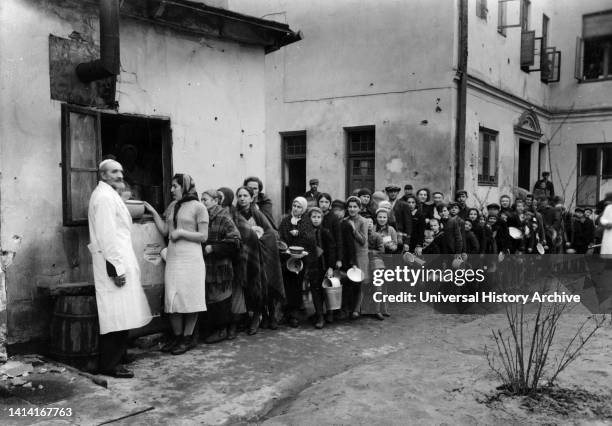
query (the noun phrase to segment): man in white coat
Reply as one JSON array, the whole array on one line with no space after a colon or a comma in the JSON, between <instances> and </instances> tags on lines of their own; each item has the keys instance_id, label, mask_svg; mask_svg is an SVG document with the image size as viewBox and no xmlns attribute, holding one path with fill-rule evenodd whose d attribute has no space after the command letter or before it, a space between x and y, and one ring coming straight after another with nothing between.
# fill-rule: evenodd
<instances>
[{"instance_id":1,"label":"man in white coat","mask_svg":"<svg viewBox=\"0 0 612 426\"><path fill-rule=\"evenodd\" d=\"M105 160L100 163L98 170L100 181L91 196L88 210L89 232L91 242L88 247L92 255L94 278L100 330L99 349L100 353L99 364L100 373L126 378L133 377L133 373L121 363L127 348L129 330L141 327L149 323L153 317L140 281L140 269L131 243L131 232L132 218L126 206L114 188L123 183L123 170L121 164L113 160Z\"/></svg>"}]
</instances>

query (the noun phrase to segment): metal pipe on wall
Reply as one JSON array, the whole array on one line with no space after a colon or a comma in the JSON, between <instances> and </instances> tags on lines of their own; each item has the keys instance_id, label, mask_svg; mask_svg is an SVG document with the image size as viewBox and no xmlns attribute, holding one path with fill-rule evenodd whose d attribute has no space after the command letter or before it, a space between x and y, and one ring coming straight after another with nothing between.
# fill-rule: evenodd
<instances>
[{"instance_id":1,"label":"metal pipe on wall","mask_svg":"<svg viewBox=\"0 0 612 426\"><path fill-rule=\"evenodd\" d=\"M77 65L76 70L77 75L80 81L87 83L119 74L120 70L120 50L119 27L119 0L99 0L100 27L100 44L101 58L95 60Z\"/></svg>"}]
</instances>

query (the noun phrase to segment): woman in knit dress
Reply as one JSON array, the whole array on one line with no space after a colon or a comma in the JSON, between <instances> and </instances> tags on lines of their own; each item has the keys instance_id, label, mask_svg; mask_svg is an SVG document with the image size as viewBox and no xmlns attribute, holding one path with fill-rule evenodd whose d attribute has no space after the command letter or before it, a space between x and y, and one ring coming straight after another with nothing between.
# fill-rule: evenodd
<instances>
[{"instance_id":1,"label":"woman in knit dress","mask_svg":"<svg viewBox=\"0 0 612 426\"><path fill-rule=\"evenodd\" d=\"M200 203L193 179L188 174L176 174L172 180L171 192L174 200L164 212L165 222L150 204L145 203L145 208L152 213L156 225L160 233L169 238L169 242L165 270L165 311L169 316L174 338L161 349L176 355L184 353L196 344L193 334L199 312L206 311L205 278L206 274L201 244L206 242L208 235L208 212L204 205Z\"/></svg>"},{"instance_id":2,"label":"woman in knit dress","mask_svg":"<svg viewBox=\"0 0 612 426\"><path fill-rule=\"evenodd\" d=\"M357 196L352 196L347 199L346 203L348 216L343 221L351 226L342 231L349 232L350 236L349 241L354 245L354 249L355 266L361 270L364 278L368 276L369 272L368 241L368 226L366 220L359 214L361 209L361 201ZM352 283L348 289L351 293L350 308L352 312L350 317L354 319L358 318L361 307L362 297L362 282ZM353 265L346 265L347 268Z\"/></svg>"}]
</instances>

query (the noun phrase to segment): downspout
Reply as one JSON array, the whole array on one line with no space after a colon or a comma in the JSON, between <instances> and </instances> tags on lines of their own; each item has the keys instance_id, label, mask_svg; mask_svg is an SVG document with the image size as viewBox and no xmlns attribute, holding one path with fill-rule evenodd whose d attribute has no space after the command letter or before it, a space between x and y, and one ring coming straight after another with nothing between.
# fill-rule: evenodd
<instances>
[{"instance_id":1,"label":"downspout","mask_svg":"<svg viewBox=\"0 0 612 426\"><path fill-rule=\"evenodd\" d=\"M458 57L458 62L455 80L457 81L457 100L456 121L455 152L455 191L463 189L465 184L465 146L466 124L467 75L468 45L468 9L467 0L459 0Z\"/></svg>"},{"instance_id":2,"label":"downspout","mask_svg":"<svg viewBox=\"0 0 612 426\"><path fill-rule=\"evenodd\" d=\"M77 64L76 73L81 82L86 83L120 74L119 21L119 0L99 0L100 28L100 58L86 63Z\"/></svg>"}]
</instances>

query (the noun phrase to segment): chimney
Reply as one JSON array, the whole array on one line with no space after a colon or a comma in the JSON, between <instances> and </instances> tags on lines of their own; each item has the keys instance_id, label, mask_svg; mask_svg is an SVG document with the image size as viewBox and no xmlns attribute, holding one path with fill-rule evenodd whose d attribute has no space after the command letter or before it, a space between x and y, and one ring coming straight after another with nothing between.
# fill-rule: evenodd
<instances>
[{"instance_id":1,"label":"chimney","mask_svg":"<svg viewBox=\"0 0 612 426\"><path fill-rule=\"evenodd\" d=\"M86 83L120 74L119 15L119 0L99 0L100 28L100 46L101 58L95 60L77 65L76 70L76 74L81 82Z\"/></svg>"}]
</instances>

